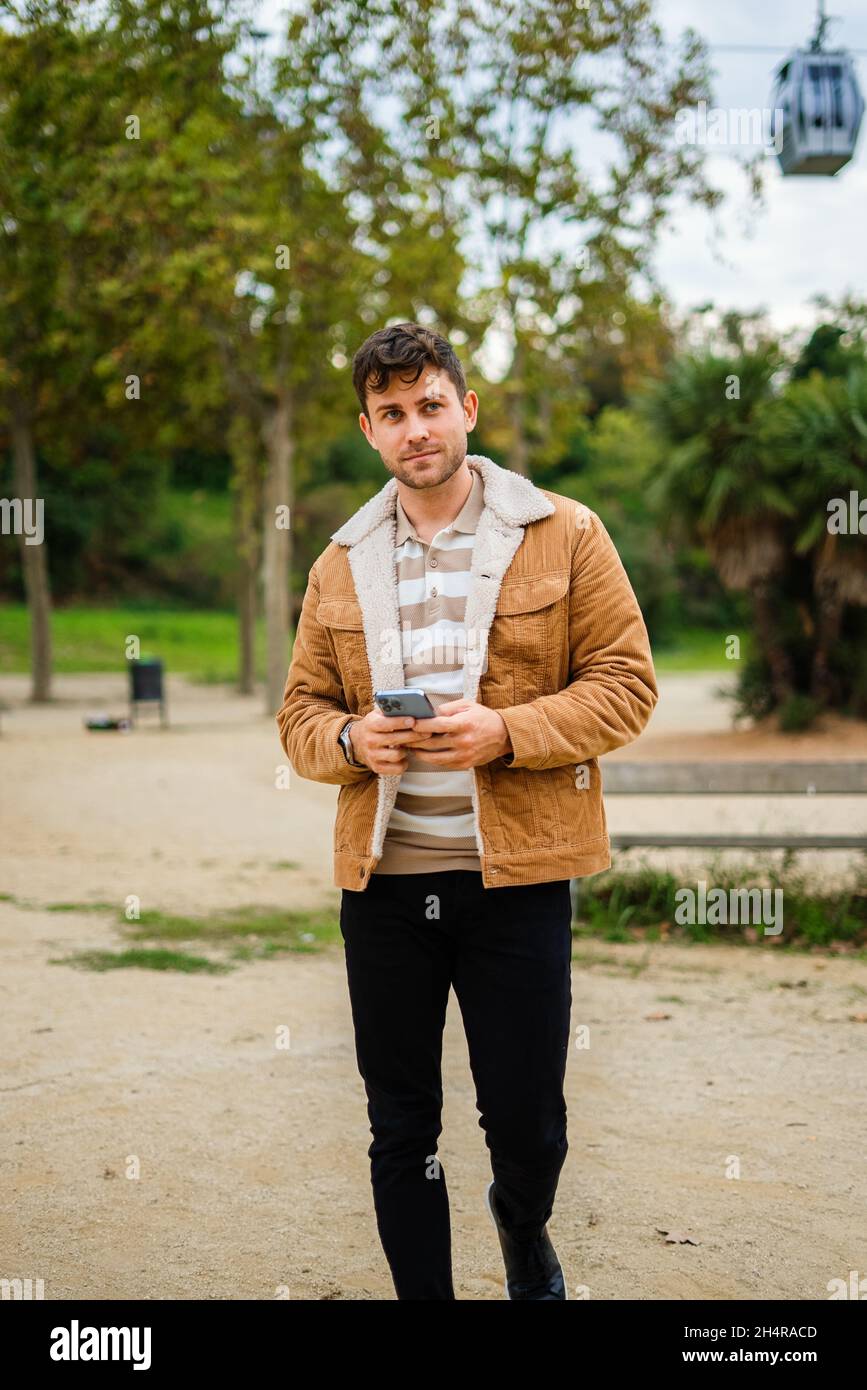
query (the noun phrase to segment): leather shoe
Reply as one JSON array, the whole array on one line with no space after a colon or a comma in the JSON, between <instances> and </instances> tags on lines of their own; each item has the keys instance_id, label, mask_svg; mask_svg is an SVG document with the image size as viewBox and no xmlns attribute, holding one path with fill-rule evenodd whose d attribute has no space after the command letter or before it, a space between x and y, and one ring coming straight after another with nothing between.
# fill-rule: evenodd
<instances>
[{"instance_id":1,"label":"leather shoe","mask_svg":"<svg viewBox=\"0 0 867 1390\"><path fill-rule=\"evenodd\" d=\"M506 1269L505 1292L508 1300L559 1301L568 1299L561 1266L545 1226L536 1240L519 1242L502 1225L497 1209L494 1188L495 1184L492 1180L486 1191L486 1204L499 1238Z\"/></svg>"}]
</instances>

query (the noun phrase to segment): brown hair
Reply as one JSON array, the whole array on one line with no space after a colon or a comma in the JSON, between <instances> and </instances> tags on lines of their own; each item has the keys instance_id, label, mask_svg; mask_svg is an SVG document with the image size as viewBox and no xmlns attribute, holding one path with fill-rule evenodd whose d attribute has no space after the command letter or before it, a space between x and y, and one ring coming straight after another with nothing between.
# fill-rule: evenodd
<instances>
[{"instance_id":1,"label":"brown hair","mask_svg":"<svg viewBox=\"0 0 867 1390\"><path fill-rule=\"evenodd\" d=\"M406 322L378 330L365 341L355 354L352 365L352 381L363 411L367 415L367 392L382 393L386 390L391 374L395 370L409 385L417 381L426 363L442 369L454 384L459 402L463 402L467 389L463 368L449 342L439 334L416 323Z\"/></svg>"}]
</instances>

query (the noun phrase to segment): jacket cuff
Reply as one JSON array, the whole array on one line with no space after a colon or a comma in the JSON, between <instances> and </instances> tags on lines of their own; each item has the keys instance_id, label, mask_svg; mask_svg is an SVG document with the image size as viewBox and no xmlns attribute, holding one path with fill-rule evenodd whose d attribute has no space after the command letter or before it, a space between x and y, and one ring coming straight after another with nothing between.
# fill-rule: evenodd
<instances>
[{"instance_id":1,"label":"jacket cuff","mask_svg":"<svg viewBox=\"0 0 867 1390\"><path fill-rule=\"evenodd\" d=\"M512 752L504 756L502 760L503 765L508 768L530 768L545 761L548 751L539 718L531 702L526 703L498 710L506 725L512 746Z\"/></svg>"},{"instance_id":2,"label":"jacket cuff","mask_svg":"<svg viewBox=\"0 0 867 1390\"><path fill-rule=\"evenodd\" d=\"M338 754L340 768L353 780L360 780L361 777L374 775L371 768L364 764L356 765L348 761L339 738L340 733L344 726L350 723L359 721L363 716L356 716L345 713L335 725L334 739ZM358 774L354 778L353 774Z\"/></svg>"}]
</instances>

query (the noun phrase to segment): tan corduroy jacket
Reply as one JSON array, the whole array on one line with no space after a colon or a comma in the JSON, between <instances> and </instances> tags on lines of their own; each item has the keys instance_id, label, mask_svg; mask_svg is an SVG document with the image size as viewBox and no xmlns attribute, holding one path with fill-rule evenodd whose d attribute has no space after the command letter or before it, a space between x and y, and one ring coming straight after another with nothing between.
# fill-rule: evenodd
<instances>
[{"instance_id":1,"label":"tan corduroy jacket","mask_svg":"<svg viewBox=\"0 0 867 1390\"><path fill-rule=\"evenodd\" d=\"M476 836L486 888L590 875L609 867L611 860L598 757L637 738L659 699L648 635L636 597L615 547L598 515L574 500L546 491L483 456L467 455L467 463L482 474L486 504L477 528L465 622L468 638L463 694L501 712L509 731L514 754L475 768L473 798ZM304 778L340 785L334 841L334 881L339 888L363 891L379 859L400 779L348 765L337 736L350 715L361 717L373 707L373 691L404 685L394 561L396 482L394 478L338 530L310 572L281 708L276 716L281 743L295 772Z\"/></svg>"}]
</instances>

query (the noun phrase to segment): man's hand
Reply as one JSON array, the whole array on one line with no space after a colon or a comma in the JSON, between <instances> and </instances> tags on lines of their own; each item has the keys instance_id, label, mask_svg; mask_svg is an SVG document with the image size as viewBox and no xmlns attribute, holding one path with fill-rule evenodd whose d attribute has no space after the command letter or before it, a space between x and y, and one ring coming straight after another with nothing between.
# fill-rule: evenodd
<instances>
[{"instance_id":1,"label":"man's hand","mask_svg":"<svg viewBox=\"0 0 867 1390\"><path fill-rule=\"evenodd\" d=\"M374 708L361 719L353 721L349 727L349 737L355 758L366 765L375 773L383 775L400 775L407 769L408 761L403 745L416 736L414 729L417 720L409 717L386 717L378 708Z\"/></svg>"},{"instance_id":2,"label":"man's hand","mask_svg":"<svg viewBox=\"0 0 867 1390\"><path fill-rule=\"evenodd\" d=\"M485 764L513 751L506 723L499 712L481 704L461 698L443 703L435 717L415 720L415 731L405 740L419 759L433 766L461 770Z\"/></svg>"}]
</instances>

